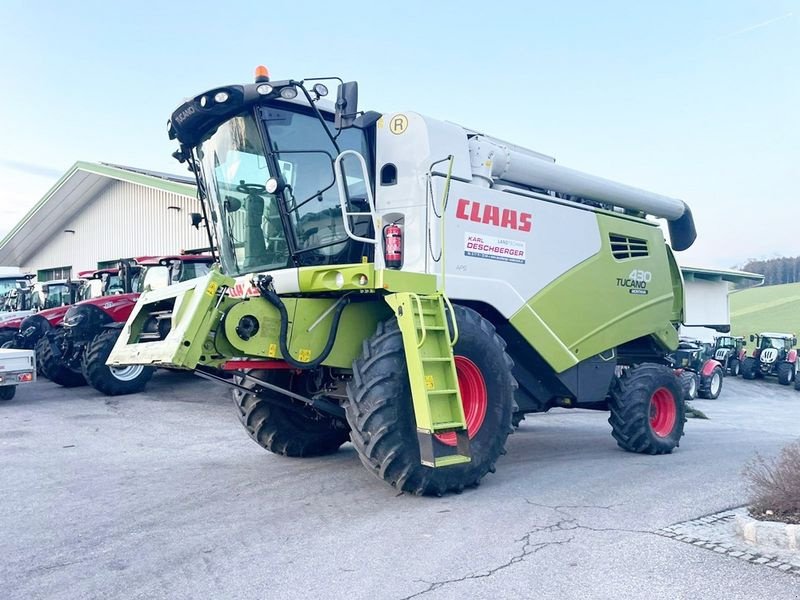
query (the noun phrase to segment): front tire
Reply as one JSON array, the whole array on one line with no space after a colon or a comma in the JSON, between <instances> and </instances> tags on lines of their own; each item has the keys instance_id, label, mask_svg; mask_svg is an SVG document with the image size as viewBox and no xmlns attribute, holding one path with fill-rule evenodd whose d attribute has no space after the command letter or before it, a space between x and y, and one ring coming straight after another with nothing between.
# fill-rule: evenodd
<instances>
[{"instance_id":1,"label":"front tire","mask_svg":"<svg viewBox=\"0 0 800 600\"><path fill-rule=\"evenodd\" d=\"M715 366L705 382L705 385L699 391L699 397L706 399L717 399L721 392L723 384L724 373L721 367Z\"/></svg>"},{"instance_id":2,"label":"front tire","mask_svg":"<svg viewBox=\"0 0 800 600\"><path fill-rule=\"evenodd\" d=\"M456 366L470 441L471 462L446 467L432 468L421 464L414 412L402 336L396 319L392 318L379 324L375 334L364 342L362 354L354 363L353 379L348 388L347 417L351 427L351 439L364 466L373 474L399 490L420 495L439 495L477 485L486 474L494 471L496 462L505 451L505 439L513 431L512 414L516 409L514 395L517 385L512 373L513 362L505 351L505 343L490 323L473 310L455 305L454 310L459 333L454 350ZM435 437L434 446L443 450L452 450L453 433Z\"/></svg>"},{"instance_id":3,"label":"front tire","mask_svg":"<svg viewBox=\"0 0 800 600\"><path fill-rule=\"evenodd\" d=\"M86 385L86 381L83 375L72 370L63 362L61 352L54 351L54 346L59 350L62 346L65 334L64 329L58 328L54 331L49 332L37 342L36 349L37 360L41 365L42 373L53 382L64 387L75 387Z\"/></svg>"},{"instance_id":4,"label":"front tire","mask_svg":"<svg viewBox=\"0 0 800 600\"><path fill-rule=\"evenodd\" d=\"M253 441L273 453L290 457L308 457L328 455L336 452L340 446L349 440L349 431L344 423L306 406L296 405L292 408L285 408L269 402L266 397L291 402L290 398L268 390L262 391L259 395L246 393L234 388L233 397L240 421ZM252 371L253 376L271 383L301 394L306 392L303 385L311 374L307 372L296 374L287 370ZM239 379L238 383L246 387L255 387L255 383Z\"/></svg>"},{"instance_id":5,"label":"front tire","mask_svg":"<svg viewBox=\"0 0 800 600\"><path fill-rule=\"evenodd\" d=\"M732 358L729 364L729 369L730 373L733 377L737 377L740 373L741 369L741 362L736 358Z\"/></svg>"},{"instance_id":6,"label":"front tire","mask_svg":"<svg viewBox=\"0 0 800 600\"><path fill-rule=\"evenodd\" d=\"M152 377L155 369L141 365L132 365L124 367L110 367L105 364L120 334L120 329L105 329L91 340L85 349L81 360L83 376L90 385L99 391L110 396L124 395L141 392Z\"/></svg>"},{"instance_id":7,"label":"front tire","mask_svg":"<svg viewBox=\"0 0 800 600\"><path fill-rule=\"evenodd\" d=\"M682 399L683 393L678 379L670 368L660 365L646 363L629 369L618 378L613 385L610 406L611 413L609 421L612 427L612 434L620 447L628 451L653 455L670 453L677 447L684 432L685 414L685 406Z\"/></svg>"},{"instance_id":8,"label":"front tire","mask_svg":"<svg viewBox=\"0 0 800 600\"><path fill-rule=\"evenodd\" d=\"M14 398L16 391L16 385L10 385L8 386L0 386L0 401L8 401Z\"/></svg>"},{"instance_id":9,"label":"front tire","mask_svg":"<svg viewBox=\"0 0 800 600\"><path fill-rule=\"evenodd\" d=\"M784 385L789 385L792 381L794 377L794 365L791 363L783 362L778 365L776 371L779 384Z\"/></svg>"},{"instance_id":10,"label":"front tire","mask_svg":"<svg viewBox=\"0 0 800 600\"><path fill-rule=\"evenodd\" d=\"M746 357L743 362L741 366L741 373L743 378L747 380L753 380L756 378L758 365L756 359L752 357Z\"/></svg>"},{"instance_id":11,"label":"front tire","mask_svg":"<svg viewBox=\"0 0 800 600\"><path fill-rule=\"evenodd\" d=\"M697 373L691 371L682 371L679 377L680 383L684 393L683 397L686 400L695 400L698 394L699 380Z\"/></svg>"},{"instance_id":12,"label":"front tire","mask_svg":"<svg viewBox=\"0 0 800 600\"><path fill-rule=\"evenodd\" d=\"M16 332L7 330L5 331L0 331L0 347L7 348L13 347L13 343L16 336Z\"/></svg>"}]
</instances>

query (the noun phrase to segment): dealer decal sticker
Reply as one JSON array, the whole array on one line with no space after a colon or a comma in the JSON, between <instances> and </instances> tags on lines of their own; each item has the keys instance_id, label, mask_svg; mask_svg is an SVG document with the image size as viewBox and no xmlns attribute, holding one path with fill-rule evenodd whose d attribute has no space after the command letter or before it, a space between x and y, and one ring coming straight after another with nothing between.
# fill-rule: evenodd
<instances>
[{"instance_id":1,"label":"dealer decal sticker","mask_svg":"<svg viewBox=\"0 0 800 600\"><path fill-rule=\"evenodd\" d=\"M523 264L526 262L526 244L522 241L465 232L464 253L466 256Z\"/></svg>"}]
</instances>

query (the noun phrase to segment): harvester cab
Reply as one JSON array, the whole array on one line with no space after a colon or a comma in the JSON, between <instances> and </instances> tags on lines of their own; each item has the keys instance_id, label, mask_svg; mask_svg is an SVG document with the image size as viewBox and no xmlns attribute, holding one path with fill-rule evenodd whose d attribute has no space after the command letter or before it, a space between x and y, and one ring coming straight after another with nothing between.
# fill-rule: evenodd
<instances>
[{"instance_id":1,"label":"harvester cab","mask_svg":"<svg viewBox=\"0 0 800 600\"><path fill-rule=\"evenodd\" d=\"M793 334L787 333L766 332L758 334L750 334L750 341L756 344L751 356L745 358L742 364L742 376L746 379L760 378L771 375L775 375L781 385L788 385L797 379L798 372L797 337Z\"/></svg>"},{"instance_id":2,"label":"harvester cab","mask_svg":"<svg viewBox=\"0 0 800 600\"><path fill-rule=\"evenodd\" d=\"M671 250L686 250L696 238L691 214L685 202L568 169L547 156L458 125L410 112L384 114L358 110L356 83L340 83L335 104L326 101L323 81L272 80L259 68L254 84L220 86L190 99L173 111L168 135L180 145L174 156L196 174L203 212L192 221L206 224L210 247L218 249L220 265L201 278L142 294L109 358L109 365L157 365L183 368L232 387L242 423L255 441L274 452L291 456L325 455L351 438L365 466L392 485L416 493L442 493L477 484L501 455L514 417L559 406L610 410L613 435L623 449L653 454L669 453L679 444L684 422L682 391L666 355L678 345L677 329L683 318L683 281ZM667 220L672 248L667 245L659 225L649 215Z\"/></svg>"}]
</instances>

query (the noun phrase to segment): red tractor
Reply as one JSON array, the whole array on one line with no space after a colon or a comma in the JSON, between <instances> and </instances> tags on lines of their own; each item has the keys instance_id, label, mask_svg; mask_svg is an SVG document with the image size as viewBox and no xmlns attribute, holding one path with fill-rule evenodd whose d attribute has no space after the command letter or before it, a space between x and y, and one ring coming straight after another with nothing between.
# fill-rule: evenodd
<instances>
[{"instance_id":1,"label":"red tractor","mask_svg":"<svg viewBox=\"0 0 800 600\"><path fill-rule=\"evenodd\" d=\"M750 341L756 342L756 347L753 351L752 356L745 358L741 367L741 372L743 377L750 380L776 374L779 384L788 385L797 379L798 369L797 337L793 334L764 332L766 333L750 335Z\"/></svg>"},{"instance_id":2,"label":"red tractor","mask_svg":"<svg viewBox=\"0 0 800 600\"><path fill-rule=\"evenodd\" d=\"M106 366L106 361L142 290L156 289L197 277L207 273L214 259L207 255L179 255L158 257L141 257L136 259L137 266L124 262L116 275L112 272L105 272L104 292L112 289L109 282L114 281L123 293L81 302L68 310L60 327L48 333L37 348L44 374L56 383L67 387L87 383L99 391L111 396L135 393L144 389L155 369L139 365L112 367Z\"/></svg>"},{"instance_id":3,"label":"red tractor","mask_svg":"<svg viewBox=\"0 0 800 600\"><path fill-rule=\"evenodd\" d=\"M51 281L39 284L44 298L42 305L43 310L33 314L20 315L0 321L0 346L11 347L22 349L34 349L37 342L45 332L61 323L69 306L88 297L90 289L85 280L63 280Z\"/></svg>"}]
</instances>

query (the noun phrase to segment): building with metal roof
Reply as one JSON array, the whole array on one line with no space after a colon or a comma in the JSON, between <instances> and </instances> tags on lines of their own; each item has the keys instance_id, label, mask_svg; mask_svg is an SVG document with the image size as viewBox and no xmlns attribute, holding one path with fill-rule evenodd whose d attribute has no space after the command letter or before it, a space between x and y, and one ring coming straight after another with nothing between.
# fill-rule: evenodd
<instances>
[{"instance_id":1,"label":"building with metal roof","mask_svg":"<svg viewBox=\"0 0 800 600\"><path fill-rule=\"evenodd\" d=\"M209 242L204 230L191 227L189 213L200 212L194 179L129 167L100 163L76 162L0 242L0 265L14 266L37 273L39 281L75 277L79 271L99 268L123 258L149 254L174 254L183 250L207 247Z\"/></svg>"},{"instance_id":2,"label":"building with metal roof","mask_svg":"<svg viewBox=\"0 0 800 600\"><path fill-rule=\"evenodd\" d=\"M713 336L730 331L729 293L731 284L754 283L758 286L764 282L764 276L760 274L733 270L680 266L681 272L684 279L685 311L684 322L681 328L681 335L707 341L713 341Z\"/></svg>"}]
</instances>

